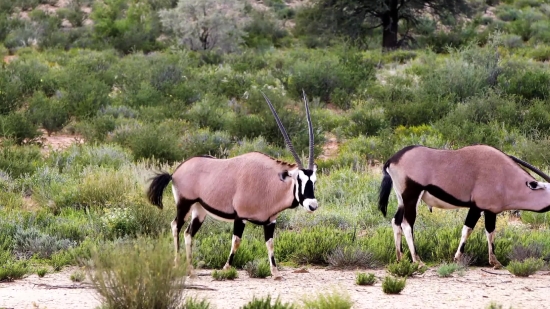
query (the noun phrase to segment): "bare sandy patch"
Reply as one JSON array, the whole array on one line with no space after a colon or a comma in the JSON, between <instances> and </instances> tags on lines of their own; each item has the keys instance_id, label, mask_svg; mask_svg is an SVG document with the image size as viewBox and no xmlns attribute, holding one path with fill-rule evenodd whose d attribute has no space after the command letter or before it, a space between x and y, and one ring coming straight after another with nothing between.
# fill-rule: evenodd
<instances>
[{"instance_id":1,"label":"bare sandy patch","mask_svg":"<svg viewBox=\"0 0 550 309\"><path fill-rule=\"evenodd\" d=\"M215 281L210 277L211 270L198 270L199 278L186 281L191 287L187 292L187 296L208 299L213 308L239 308L251 300L253 296L260 297L271 295L273 299L279 297L284 302L298 302L304 297L312 298L321 293L329 293L333 291L342 291L349 294L354 303L353 308L486 308L492 301L506 308L550 308L548 297L550 290L550 272L544 271L527 278L514 277L505 270L486 272L479 268L470 268L463 276L455 275L449 278L438 278L435 266L421 276L408 279L405 289L398 295L387 295L382 292L381 280L386 274L386 270L361 270L375 273L379 279L374 286L358 286L354 284L356 271L346 271L328 270L324 268L312 268L305 272L295 272L296 269L285 268L281 271L286 280L276 281L269 279L252 279L243 271L239 271L239 278L234 281ZM61 272L47 275L43 278L32 275L24 279L8 283L0 283L0 307L15 308L82 308L96 308L100 302L95 292L88 283L72 283L69 277L74 268L69 268Z\"/></svg>"}]
</instances>

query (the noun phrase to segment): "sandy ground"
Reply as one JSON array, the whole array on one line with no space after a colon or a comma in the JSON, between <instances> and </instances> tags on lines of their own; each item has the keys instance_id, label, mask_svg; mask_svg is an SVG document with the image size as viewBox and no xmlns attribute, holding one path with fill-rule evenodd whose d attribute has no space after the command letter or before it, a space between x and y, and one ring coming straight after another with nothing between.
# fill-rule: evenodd
<instances>
[{"instance_id":1,"label":"sandy ground","mask_svg":"<svg viewBox=\"0 0 550 309\"><path fill-rule=\"evenodd\" d=\"M239 271L239 278L234 281L213 281L208 270L198 270L199 278L187 282L192 288L187 292L187 296L209 299L213 308L239 308L255 296L260 297L270 295L275 299L278 295L283 302L298 302L304 297L312 298L321 293L339 291L347 293L354 302L354 308L485 308L493 302L505 308L550 308L550 272L542 271L529 278L516 278L504 270L485 269L496 274L486 273L480 268L472 268L465 272L463 276L455 275L449 278L439 278L436 273L436 268L429 269L423 276L408 278L406 287L400 295L386 295L382 292L380 279L374 286L358 286L354 285L355 271L342 271L311 268L304 274L288 268L282 270L285 280L277 281L270 279L250 279L244 271ZM0 308L50 308L95 308L100 304L100 300L88 283L72 283L69 278L72 271L70 268L61 272L47 275L43 278L32 275L24 279L6 283L0 283ZM379 279L386 275L386 271L381 269L373 271Z\"/></svg>"}]
</instances>

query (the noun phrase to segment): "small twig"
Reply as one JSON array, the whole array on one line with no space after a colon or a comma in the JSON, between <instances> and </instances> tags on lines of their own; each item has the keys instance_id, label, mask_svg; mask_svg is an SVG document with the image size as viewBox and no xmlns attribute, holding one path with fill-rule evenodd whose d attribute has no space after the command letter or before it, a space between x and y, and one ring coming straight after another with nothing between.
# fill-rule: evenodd
<instances>
[{"instance_id":1,"label":"small twig","mask_svg":"<svg viewBox=\"0 0 550 309\"><path fill-rule=\"evenodd\" d=\"M211 288L201 285L185 285L185 289L201 290L216 291L218 290L216 289Z\"/></svg>"},{"instance_id":2,"label":"small twig","mask_svg":"<svg viewBox=\"0 0 550 309\"><path fill-rule=\"evenodd\" d=\"M71 285L51 285L39 283L35 283L34 286L36 286L48 289L84 289L93 288L93 286L89 284Z\"/></svg>"},{"instance_id":3,"label":"small twig","mask_svg":"<svg viewBox=\"0 0 550 309\"><path fill-rule=\"evenodd\" d=\"M480 270L482 271L490 274L497 275L510 275L510 273L499 273L493 272L483 269Z\"/></svg>"}]
</instances>

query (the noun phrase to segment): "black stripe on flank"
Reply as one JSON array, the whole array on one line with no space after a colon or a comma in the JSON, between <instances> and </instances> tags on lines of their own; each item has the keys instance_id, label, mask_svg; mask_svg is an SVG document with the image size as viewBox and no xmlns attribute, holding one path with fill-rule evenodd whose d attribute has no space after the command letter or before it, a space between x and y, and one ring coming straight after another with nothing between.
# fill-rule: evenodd
<instances>
[{"instance_id":1,"label":"black stripe on flank","mask_svg":"<svg viewBox=\"0 0 550 309\"><path fill-rule=\"evenodd\" d=\"M235 212L233 213L225 213L214 208L207 204L201 199L200 198L194 201L199 203L204 207L206 211L214 215L224 219L230 220L234 220L237 218L237 214Z\"/></svg>"},{"instance_id":2,"label":"black stripe on flank","mask_svg":"<svg viewBox=\"0 0 550 309\"><path fill-rule=\"evenodd\" d=\"M439 187L435 185L429 185L425 186L424 189L425 190L435 197L449 204L460 207L477 207L474 201L463 201L456 198Z\"/></svg>"}]
</instances>

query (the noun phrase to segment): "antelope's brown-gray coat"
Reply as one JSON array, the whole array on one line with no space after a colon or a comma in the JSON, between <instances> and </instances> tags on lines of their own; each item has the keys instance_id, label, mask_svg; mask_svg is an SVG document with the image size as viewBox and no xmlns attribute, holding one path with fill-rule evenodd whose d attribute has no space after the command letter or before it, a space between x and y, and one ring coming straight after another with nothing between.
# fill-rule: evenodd
<instances>
[{"instance_id":1,"label":"antelope's brown-gray coat","mask_svg":"<svg viewBox=\"0 0 550 309\"><path fill-rule=\"evenodd\" d=\"M455 150L434 149L421 146L411 146L403 148L391 157L383 167L384 176L381 187L379 207L385 216L390 192L393 185L398 201L398 210L392 221L397 257L401 259L401 234L404 233L414 261L420 261L414 246L413 228L416 217L417 205L421 198L428 206L445 209L465 207L469 208L459 247L455 255L456 259L460 258L466 241L482 212L484 213L489 249L489 262L496 267L501 266L494 254L494 234L496 214L508 210L525 210L541 212L550 210L550 187L548 183L538 182L517 163L519 163L547 179L547 176L529 164L487 145L474 145Z\"/></svg>"}]
</instances>

